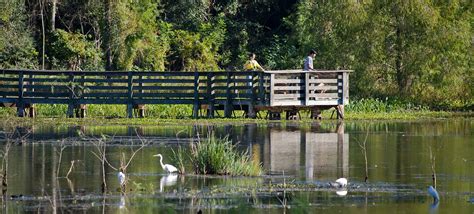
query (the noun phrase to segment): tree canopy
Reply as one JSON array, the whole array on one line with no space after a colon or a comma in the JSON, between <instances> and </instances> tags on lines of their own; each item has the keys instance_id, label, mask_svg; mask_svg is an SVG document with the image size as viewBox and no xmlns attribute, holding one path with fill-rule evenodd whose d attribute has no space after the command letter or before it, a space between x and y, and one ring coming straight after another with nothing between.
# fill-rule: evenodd
<instances>
[{"instance_id":1,"label":"tree canopy","mask_svg":"<svg viewBox=\"0 0 474 214\"><path fill-rule=\"evenodd\" d=\"M16 68L85 70L200 71L240 70L249 52L256 52L258 61L268 69L290 69L301 68L303 59L309 50L314 49L318 52L314 67L324 69L352 69L350 85L352 97L388 97L446 109L472 108L474 103L473 79L474 18L472 1L464 0L441 1L437 0L406 1L400 0L365 1L265 0L255 1L221 0L217 1L189 0L15 0L2 3L0 19L0 68Z\"/></svg>"}]
</instances>

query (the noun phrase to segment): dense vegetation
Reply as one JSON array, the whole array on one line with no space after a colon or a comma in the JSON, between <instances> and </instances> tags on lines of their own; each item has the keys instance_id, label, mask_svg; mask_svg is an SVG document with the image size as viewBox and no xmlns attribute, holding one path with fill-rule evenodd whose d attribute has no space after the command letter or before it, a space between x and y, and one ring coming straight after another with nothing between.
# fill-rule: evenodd
<instances>
[{"instance_id":1,"label":"dense vegetation","mask_svg":"<svg viewBox=\"0 0 474 214\"><path fill-rule=\"evenodd\" d=\"M303 58L310 49L316 49L318 53L314 67L328 69L354 69L350 84L351 96L359 98L377 97L383 100L387 97L403 102L443 109L472 109L474 103L472 83L474 79L473 68L474 18L472 0L441 1L437 0L405 1L401 0L385 1L370 1L262 0L258 1L146 0L14 0L1 2L0 27L0 68L58 69L79 70L127 70L168 71L221 70L240 69L249 52L257 52L257 60L268 69L282 69L301 68Z\"/></svg>"}]
</instances>

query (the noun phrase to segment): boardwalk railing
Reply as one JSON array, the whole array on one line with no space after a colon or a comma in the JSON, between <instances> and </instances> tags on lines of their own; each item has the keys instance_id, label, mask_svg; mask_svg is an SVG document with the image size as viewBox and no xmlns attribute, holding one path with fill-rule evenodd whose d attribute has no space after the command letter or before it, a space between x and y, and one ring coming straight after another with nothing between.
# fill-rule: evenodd
<instances>
[{"instance_id":1,"label":"boardwalk railing","mask_svg":"<svg viewBox=\"0 0 474 214\"><path fill-rule=\"evenodd\" d=\"M80 106L88 104L126 104L128 117L133 117L133 110L137 105L154 104L188 104L193 105L193 117L198 117L199 110L205 108L209 117L213 117L216 109L224 110L224 116L230 117L233 110L244 110L250 118L255 116L255 106L262 106L269 107L276 106L299 105L307 106L312 105L343 105L347 97L348 85L347 71L328 71L314 72L290 71L249 72L237 71L215 72L102 72L76 71L48 71L26 70L0 70L0 104L6 106L16 106L18 110L18 116L25 116L25 108L35 104L68 104L68 116L73 116L73 111ZM326 83L323 87L320 83Z\"/></svg>"},{"instance_id":2,"label":"boardwalk railing","mask_svg":"<svg viewBox=\"0 0 474 214\"><path fill-rule=\"evenodd\" d=\"M348 74L352 70L320 71L282 70L284 71L269 71L265 73L270 74L270 106L334 106L348 104L349 100L349 83Z\"/></svg>"}]
</instances>

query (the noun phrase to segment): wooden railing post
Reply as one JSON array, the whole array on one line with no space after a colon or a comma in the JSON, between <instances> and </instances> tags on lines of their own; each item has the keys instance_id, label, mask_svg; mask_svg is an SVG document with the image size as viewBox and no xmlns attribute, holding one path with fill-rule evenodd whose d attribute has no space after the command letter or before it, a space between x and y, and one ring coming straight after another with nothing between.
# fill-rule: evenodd
<instances>
[{"instance_id":1,"label":"wooden railing post","mask_svg":"<svg viewBox=\"0 0 474 214\"><path fill-rule=\"evenodd\" d=\"M128 91L127 108L127 114L128 118L133 118L133 74L130 70L128 73Z\"/></svg>"},{"instance_id":2,"label":"wooden railing post","mask_svg":"<svg viewBox=\"0 0 474 214\"><path fill-rule=\"evenodd\" d=\"M199 107L199 75L198 71L195 71L194 74L194 93L193 110L193 118L198 118Z\"/></svg>"},{"instance_id":3,"label":"wooden railing post","mask_svg":"<svg viewBox=\"0 0 474 214\"><path fill-rule=\"evenodd\" d=\"M257 92L256 85L254 81L254 80L256 76L256 72L254 71L252 71L250 82L251 94L251 96L247 111L247 117L252 118L256 118L256 114L254 106L256 105L257 101Z\"/></svg>"},{"instance_id":4,"label":"wooden railing post","mask_svg":"<svg viewBox=\"0 0 474 214\"><path fill-rule=\"evenodd\" d=\"M339 119L344 119L344 81L343 76L344 72L337 72L337 86L338 102L338 106L336 107L338 120Z\"/></svg>"},{"instance_id":5,"label":"wooden railing post","mask_svg":"<svg viewBox=\"0 0 474 214\"><path fill-rule=\"evenodd\" d=\"M213 72L209 72L207 75L207 96L208 102L207 113L207 117L210 118L214 118L214 103L215 99L214 96L214 82L215 76Z\"/></svg>"},{"instance_id":6,"label":"wooden railing post","mask_svg":"<svg viewBox=\"0 0 474 214\"><path fill-rule=\"evenodd\" d=\"M25 104L23 99L24 95L24 75L23 71L20 71L19 73L18 86L18 100L16 104L17 106L17 116L20 117L24 117L25 111Z\"/></svg>"},{"instance_id":7,"label":"wooden railing post","mask_svg":"<svg viewBox=\"0 0 474 214\"><path fill-rule=\"evenodd\" d=\"M272 73L270 76L270 106L273 106L274 104L274 94L275 78L275 74Z\"/></svg>"},{"instance_id":8,"label":"wooden railing post","mask_svg":"<svg viewBox=\"0 0 474 214\"><path fill-rule=\"evenodd\" d=\"M259 72L258 77L259 87L258 91L259 93L258 98L259 96L259 105L265 105L266 103L265 95L264 78L264 72Z\"/></svg>"},{"instance_id":9,"label":"wooden railing post","mask_svg":"<svg viewBox=\"0 0 474 214\"><path fill-rule=\"evenodd\" d=\"M305 100L303 105L309 105L310 89L310 72L306 72L305 74L304 72L304 77L305 91L305 95L304 93Z\"/></svg>"},{"instance_id":10,"label":"wooden railing post","mask_svg":"<svg viewBox=\"0 0 474 214\"><path fill-rule=\"evenodd\" d=\"M69 72L68 78L69 82L67 83L69 87L69 93L68 104L67 117L72 118L74 117L74 111L75 107L74 98L74 91L75 87L74 82L74 77L71 72L70 74Z\"/></svg>"},{"instance_id":11,"label":"wooden railing post","mask_svg":"<svg viewBox=\"0 0 474 214\"><path fill-rule=\"evenodd\" d=\"M232 77L231 72L227 71L226 89L226 103L224 107L224 117L229 118L231 117L233 105L232 107L232 93L231 95L232 89L231 91Z\"/></svg>"}]
</instances>

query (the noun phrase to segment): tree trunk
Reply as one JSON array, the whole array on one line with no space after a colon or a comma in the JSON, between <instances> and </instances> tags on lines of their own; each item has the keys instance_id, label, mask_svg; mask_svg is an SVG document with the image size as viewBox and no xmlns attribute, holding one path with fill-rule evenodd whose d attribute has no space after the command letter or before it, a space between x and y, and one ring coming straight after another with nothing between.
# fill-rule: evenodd
<instances>
[{"instance_id":1,"label":"tree trunk","mask_svg":"<svg viewBox=\"0 0 474 214\"><path fill-rule=\"evenodd\" d=\"M40 0L40 7L41 13L40 11L41 18L42 36L42 53L41 68L42 70L46 69L44 68L45 62L45 32L44 15L44 0Z\"/></svg>"},{"instance_id":2,"label":"tree trunk","mask_svg":"<svg viewBox=\"0 0 474 214\"><path fill-rule=\"evenodd\" d=\"M51 19L51 31L52 33L55 29L55 20L57 9L57 0L52 0L52 4Z\"/></svg>"},{"instance_id":3,"label":"tree trunk","mask_svg":"<svg viewBox=\"0 0 474 214\"><path fill-rule=\"evenodd\" d=\"M112 6L110 0L106 0L104 4L105 17L105 21L106 23L104 27L104 46L106 58L106 64L105 68L107 72L108 71L112 70L112 56L111 52L112 46L112 42L111 35L112 37L111 28L112 23L111 6Z\"/></svg>"}]
</instances>

